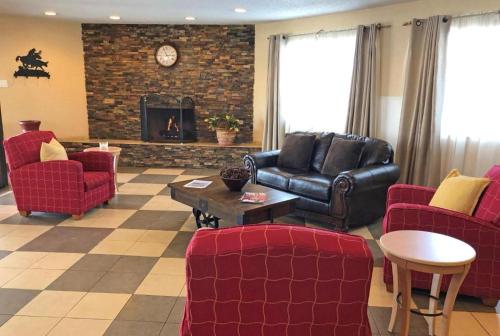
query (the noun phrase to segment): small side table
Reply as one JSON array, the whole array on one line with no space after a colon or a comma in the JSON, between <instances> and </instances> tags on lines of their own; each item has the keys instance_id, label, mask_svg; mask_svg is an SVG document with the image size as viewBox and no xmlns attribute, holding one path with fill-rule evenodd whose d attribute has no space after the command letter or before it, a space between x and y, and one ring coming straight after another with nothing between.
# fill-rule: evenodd
<instances>
[{"instance_id":1,"label":"small side table","mask_svg":"<svg viewBox=\"0 0 500 336\"><path fill-rule=\"evenodd\" d=\"M85 149L84 148L84 152L95 151L97 151L108 152L112 154L114 159L113 163L114 165L114 169L115 175L114 173L115 187L115 191L117 191L118 190L117 185L117 170L118 166L119 156L121 152L121 148L119 147L114 146L110 146L106 149L101 149L98 147L93 147Z\"/></svg>"},{"instance_id":2,"label":"small side table","mask_svg":"<svg viewBox=\"0 0 500 336\"><path fill-rule=\"evenodd\" d=\"M476 256L475 250L469 245L455 238L440 234L430 232L407 230L388 232L380 238L380 245L384 255L392 262L393 284L393 301L392 312L388 330L392 333L399 312L402 321L400 335L407 336L409 331L411 292L411 270L433 274L428 314L431 318L429 324L429 335L434 335L435 316L442 315L441 336L449 335L450 320L457 294L470 268L471 263L475 260ZM452 278L448 289L442 313L436 313L436 307L440 292L442 275L451 274ZM399 305L399 297L402 297Z\"/></svg>"}]
</instances>

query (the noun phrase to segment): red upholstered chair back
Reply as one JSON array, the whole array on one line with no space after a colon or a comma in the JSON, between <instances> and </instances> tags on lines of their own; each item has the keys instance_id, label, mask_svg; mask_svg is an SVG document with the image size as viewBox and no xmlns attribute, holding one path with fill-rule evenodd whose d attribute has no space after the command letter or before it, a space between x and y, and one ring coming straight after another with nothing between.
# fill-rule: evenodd
<instances>
[{"instance_id":1,"label":"red upholstered chair back","mask_svg":"<svg viewBox=\"0 0 500 336\"><path fill-rule=\"evenodd\" d=\"M494 165L485 175L485 177L489 177L492 181L484 192L482 197L478 205L477 209L475 213L475 217L491 222L497 225L500 225L500 165Z\"/></svg>"},{"instance_id":2,"label":"red upholstered chair back","mask_svg":"<svg viewBox=\"0 0 500 336\"><path fill-rule=\"evenodd\" d=\"M55 137L54 133L50 131L32 131L14 136L4 141L4 146L7 160L10 170L13 170L27 164L41 161L40 160L40 150L42 142L50 142L51 139Z\"/></svg>"},{"instance_id":3,"label":"red upholstered chair back","mask_svg":"<svg viewBox=\"0 0 500 336\"><path fill-rule=\"evenodd\" d=\"M217 230L198 230L191 241L186 254L187 287L188 291L182 330L182 335L215 335L219 336L232 335L310 335L334 335L338 336L371 335L367 314L367 308L373 264L373 258L365 240L361 237L327 231L287 225L251 225Z\"/></svg>"}]
</instances>

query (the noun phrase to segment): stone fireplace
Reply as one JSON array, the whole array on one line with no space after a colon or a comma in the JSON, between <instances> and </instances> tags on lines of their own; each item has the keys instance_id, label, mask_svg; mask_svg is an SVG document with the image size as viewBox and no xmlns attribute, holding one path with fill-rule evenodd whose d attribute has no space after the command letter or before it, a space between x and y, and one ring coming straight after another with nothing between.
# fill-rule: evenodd
<instances>
[{"instance_id":1,"label":"stone fireplace","mask_svg":"<svg viewBox=\"0 0 500 336\"><path fill-rule=\"evenodd\" d=\"M196 141L196 128L195 105L193 99L188 97L177 98L169 95L151 94L140 97L141 129L141 140L145 141L160 142L192 142Z\"/></svg>"}]
</instances>

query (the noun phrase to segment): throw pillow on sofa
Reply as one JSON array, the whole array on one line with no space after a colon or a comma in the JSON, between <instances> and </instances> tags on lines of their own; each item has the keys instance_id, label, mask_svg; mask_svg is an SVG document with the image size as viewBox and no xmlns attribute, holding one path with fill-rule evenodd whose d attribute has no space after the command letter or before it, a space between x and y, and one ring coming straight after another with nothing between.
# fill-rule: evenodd
<instances>
[{"instance_id":1,"label":"throw pillow on sofa","mask_svg":"<svg viewBox=\"0 0 500 336\"><path fill-rule=\"evenodd\" d=\"M42 142L40 153L40 161L42 162L46 161L63 160L69 160L65 149L54 137L49 143Z\"/></svg>"},{"instance_id":2,"label":"throw pillow on sofa","mask_svg":"<svg viewBox=\"0 0 500 336\"><path fill-rule=\"evenodd\" d=\"M314 147L311 163L311 169L317 173L321 173L321 170L335 133L321 133L317 135Z\"/></svg>"},{"instance_id":3,"label":"throw pillow on sofa","mask_svg":"<svg viewBox=\"0 0 500 336\"><path fill-rule=\"evenodd\" d=\"M429 204L431 206L442 208L462 213L471 216L483 192L490 182L490 178L482 178L463 176L457 169L453 169L445 178L439 186Z\"/></svg>"},{"instance_id":4,"label":"throw pillow on sofa","mask_svg":"<svg viewBox=\"0 0 500 336\"><path fill-rule=\"evenodd\" d=\"M355 169L358 167L362 152L365 145L365 141L351 140L347 140L339 138L334 138L330 146L329 150L322 167L321 173L327 175L334 177L344 171Z\"/></svg>"},{"instance_id":5,"label":"throw pillow on sofa","mask_svg":"<svg viewBox=\"0 0 500 336\"><path fill-rule=\"evenodd\" d=\"M286 134L283 146L278 157L278 166L281 167L306 171L309 170L310 162L312 155L316 136L313 134L296 133Z\"/></svg>"}]
</instances>

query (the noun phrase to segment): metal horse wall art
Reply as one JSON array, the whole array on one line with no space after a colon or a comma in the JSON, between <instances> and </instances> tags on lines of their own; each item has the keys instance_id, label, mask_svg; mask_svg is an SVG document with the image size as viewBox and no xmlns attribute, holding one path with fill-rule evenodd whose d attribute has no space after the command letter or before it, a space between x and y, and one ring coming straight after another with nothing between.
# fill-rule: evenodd
<instances>
[{"instance_id":1,"label":"metal horse wall art","mask_svg":"<svg viewBox=\"0 0 500 336\"><path fill-rule=\"evenodd\" d=\"M17 56L15 61L20 61L22 64L14 74L14 77L23 76L27 78L30 77L34 77L38 78L43 77L50 78L50 74L43 68L48 66L48 62L42 60L42 52L41 50L37 52L35 48L32 48L27 55L23 56Z\"/></svg>"}]
</instances>

